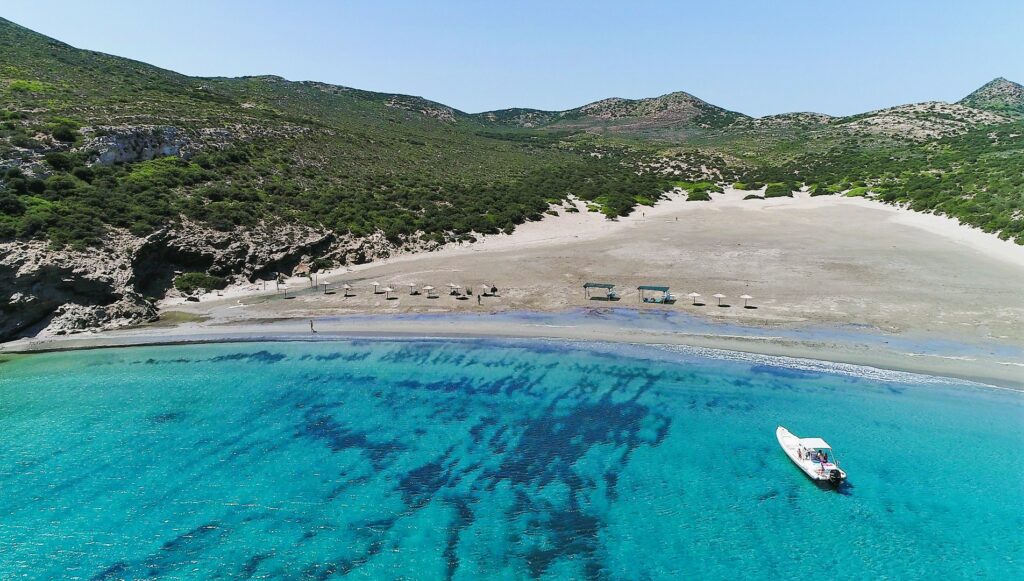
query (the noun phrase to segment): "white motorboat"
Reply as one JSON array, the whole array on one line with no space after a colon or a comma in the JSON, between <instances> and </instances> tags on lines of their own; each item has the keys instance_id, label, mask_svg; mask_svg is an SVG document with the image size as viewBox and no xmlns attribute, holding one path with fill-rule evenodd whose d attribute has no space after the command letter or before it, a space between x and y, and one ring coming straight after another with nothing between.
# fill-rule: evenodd
<instances>
[{"instance_id":1,"label":"white motorboat","mask_svg":"<svg viewBox=\"0 0 1024 581\"><path fill-rule=\"evenodd\" d=\"M822 438L799 438L788 431L785 427L779 426L776 432L777 438L781 447L793 462L812 479L816 481L826 482L837 485L844 481L847 475L839 466L831 447Z\"/></svg>"}]
</instances>

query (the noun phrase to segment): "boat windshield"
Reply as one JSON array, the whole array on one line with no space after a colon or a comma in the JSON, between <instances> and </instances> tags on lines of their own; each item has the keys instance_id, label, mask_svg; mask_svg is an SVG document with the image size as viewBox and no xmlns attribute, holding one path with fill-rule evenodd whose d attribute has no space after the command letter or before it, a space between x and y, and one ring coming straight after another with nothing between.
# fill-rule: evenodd
<instances>
[{"instance_id":1,"label":"boat windshield","mask_svg":"<svg viewBox=\"0 0 1024 581\"><path fill-rule=\"evenodd\" d=\"M823 463L833 462L834 460L831 449L827 448L816 448L811 451L811 456L813 461L818 462L825 462Z\"/></svg>"},{"instance_id":2,"label":"boat windshield","mask_svg":"<svg viewBox=\"0 0 1024 581\"><path fill-rule=\"evenodd\" d=\"M831 449L823 447L811 448L804 448L800 447L800 454L801 458L809 460L815 463L834 463L835 461Z\"/></svg>"}]
</instances>

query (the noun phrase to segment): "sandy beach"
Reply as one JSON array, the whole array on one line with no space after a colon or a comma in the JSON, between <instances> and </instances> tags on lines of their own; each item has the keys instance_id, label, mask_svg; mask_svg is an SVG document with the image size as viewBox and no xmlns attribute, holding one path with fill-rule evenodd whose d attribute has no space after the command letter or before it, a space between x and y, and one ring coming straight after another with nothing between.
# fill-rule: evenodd
<instances>
[{"instance_id":1,"label":"sandy beach","mask_svg":"<svg viewBox=\"0 0 1024 581\"><path fill-rule=\"evenodd\" d=\"M295 337L308 332L312 318L321 337L384 334L432 336L511 336L679 344L817 359L971 379L1011 387L1024 384L1024 248L943 217L916 213L861 198L795 196L768 200L741 200L747 192L728 190L709 203L687 202L677 196L613 222L593 213L566 213L521 226L516 232L426 254L403 255L379 262L318 274L317 282L331 284L329 295L305 278L294 278L276 292L272 283L242 285L202 297L198 303L169 298L161 305L166 321L134 329L20 340L3 345L3 352L167 341ZM647 313L677 313L692 317L664 330L618 321L609 325L538 325L508 317L412 317L417 314L559 313L571 309L600 309L611 307ZM667 285L680 299L671 305L640 303L637 285ZM616 283L620 301L587 300L581 286L586 281ZM440 296L410 295L409 284L436 286ZM449 282L473 290L473 296L460 300L447 294ZM372 282L395 288L391 300L373 292ZM941 354L929 347L936 342L963 346L963 353L947 345ZM485 285L498 287L498 296L477 297ZM694 306L686 294L700 292L704 306ZM339 285L351 284L353 296L345 297ZM743 307L742 294L752 295L749 309ZM719 308L714 293L726 295Z\"/></svg>"}]
</instances>

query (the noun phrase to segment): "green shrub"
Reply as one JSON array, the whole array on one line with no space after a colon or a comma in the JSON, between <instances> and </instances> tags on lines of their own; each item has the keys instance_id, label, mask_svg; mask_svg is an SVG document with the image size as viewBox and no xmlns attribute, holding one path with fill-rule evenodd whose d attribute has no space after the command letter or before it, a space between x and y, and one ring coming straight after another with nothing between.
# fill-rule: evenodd
<instances>
[{"instance_id":1,"label":"green shrub","mask_svg":"<svg viewBox=\"0 0 1024 581\"><path fill-rule=\"evenodd\" d=\"M786 197L792 197L792 186L782 183L775 182L777 183L768 183L764 196L765 198Z\"/></svg>"},{"instance_id":2,"label":"green shrub","mask_svg":"<svg viewBox=\"0 0 1024 581\"><path fill-rule=\"evenodd\" d=\"M845 195L847 197L864 197L868 192L870 188L862 186L850 189Z\"/></svg>"},{"instance_id":3,"label":"green shrub","mask_svg":"<svg viewBox=\"0 0 1024 581\"><path fill-rule=\"evenodd\" d=\"M686 201L711 201L711 195L706 191L697 191L688 193Z\"/></svg>"},{"instance_id":4,"label":"green shrub","mask_svg":"<svg viewBox=\"0 0 1024 581\"><path fill-rule=\"evenodd\" d=\"M211 291L212 290L226 288L227 281L223 278L199 272L185 273L175 278L174 283L174 287L181 292L186 293L191 293L197 290Z\"/></svg>"},{"instance_id":5,"label":"green shrub","mask_svg":"<svg viewBox=\"0 0 1024 581\"><path fill-rule=\"evenodd\" d=\"M25 212L26 206L17 196L10 194L0 193L0 214L11 216L20 216Z\"/></svg>"},{"instance_id":6,"label":"green shrub","mask_svg":"<svg viewBox=\"0 0 1024 581\"><path fill-rule=\"evenodd\" d=\"M333 259L322 257L313 260L311 266L312 272L317 272L330 269L335 266L335 262Z\"/></svg>"},{"instance_id":7,"label":"green shrub","mask_svg":"<svg viewBox=\"0 0 1024 581\"><path fill-rule=\"evenodd\" d=\"M764 198L765 197L759 195L753 194L748 194L742 199L747 200L755 199L758 200L763 200Z\"/></svg>"},{"instance_id":8,"label":"green shrub","mask_svg":"<svg viewBox=\"0 0 1024 581\"><path fill-rule=\"evenodd\" d=\"M59 141L67 143L73 143L78 137L77 131L73 128L67 125L57 125L51 132L52 136Z\"/></svg>"},{"instance_id":9,"label":"green shrub","mask_svg":"<svg viewBox=\"0 0 1024 581\"><path fill-rule=\"evenodd\" d=\"M69 171L76 165L76 161L72 155L65 153L54 152L45 154L45 162L55 170L60 171Z\"/></svg>"},{"instance_id":10,"label":"green shrub","mask_svg":"<svg viewBox=\"0 0 1024 581\"><path fill-rule=\"evenodd\" d=\"M25 92L41 92L46 89L46 85L40 81L16 79L10 82L9 87L11 91L24 93Z\"/></svg>"}]
</instances>

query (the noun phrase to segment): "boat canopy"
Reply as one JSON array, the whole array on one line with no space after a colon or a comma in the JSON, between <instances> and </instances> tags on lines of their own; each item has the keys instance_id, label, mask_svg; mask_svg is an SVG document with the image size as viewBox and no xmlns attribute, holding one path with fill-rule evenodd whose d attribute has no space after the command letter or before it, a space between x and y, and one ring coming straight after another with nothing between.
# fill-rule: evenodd
<instances>
[{"instance_id":1,"label":"boat canopy","mask_svg":"<svg viewBox=\"0 0 1024 581\"><path fill-rule=\"evenodd\" d=\"M803 447L809 449L832 449L823 439L819 438L803 438L799 440L799 444Z\"/></svg>"}]
</instances>

